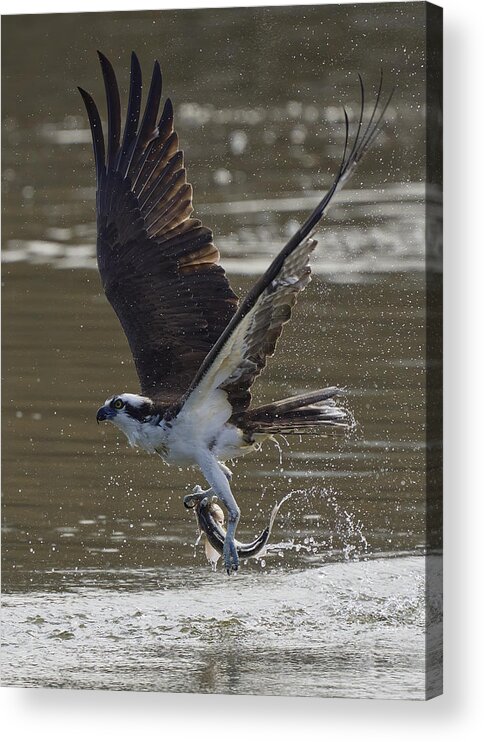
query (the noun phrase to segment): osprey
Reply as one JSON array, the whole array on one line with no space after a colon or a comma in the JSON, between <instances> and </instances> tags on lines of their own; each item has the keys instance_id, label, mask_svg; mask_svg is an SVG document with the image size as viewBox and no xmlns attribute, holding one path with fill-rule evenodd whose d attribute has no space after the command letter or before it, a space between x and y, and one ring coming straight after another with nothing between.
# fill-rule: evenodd
<instances>
[{"instance_id":1,"label":"osprey","mask_svg":"<svg viewBox=\"0 0 484 742\"><path fill-rule=\"evenodd\" d=\"M326 435L344 433L352 424L349 414L334 401L341 390L334 386L260 406L251 405L251 386L271 355L299 294L310 281L309 258L317 243L311 235L338 189L343 186L375 138L390 98L381 106L382 76L375 102L366 125L363 84L360 75L361 105L354 141L349 145L349 119L344 110L346 136L342 161L328 192L240 303L221 266L211 231L192 215L192 187L187 181L183 155L173 123L173 105L168 97L158 118L162 89L160 65L155 62L143 114L141 110L142 82L139 60L133 52L126 121L122 132L120 97L114 70L106 57L98 51L107 97L107 138L105 142L99 111L91 96L80 87L92 130L97 186L97 261L104 290L126 334L139 378L141 394L122 393L109 397L97 413L97 421L110 421L125 433L130 444L159 455L166 463L199 468L210 487L199 495L205 505L215 497L227 508L227 529L221 530L223 561L228 574L238 569L239 559L235 535L241 512L231 490L231 472L225 462L254 451L266 440L278 434L320 433Z\"/></svg>"}]
</instances>

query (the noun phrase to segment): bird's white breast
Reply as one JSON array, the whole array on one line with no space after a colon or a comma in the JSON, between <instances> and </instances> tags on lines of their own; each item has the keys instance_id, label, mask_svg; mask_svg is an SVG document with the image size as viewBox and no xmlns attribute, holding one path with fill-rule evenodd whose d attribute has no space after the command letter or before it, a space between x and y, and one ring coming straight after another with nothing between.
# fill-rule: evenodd
<instances>
[{"instance_id":1,"label":"bird's white breast","mask_svg":"<svg viewBox=\"0 0 484 742\"><path fill-rule=\"evenodd\" d=\"M150 453L156 453L158 448L163 442L165 435L163 428L158 425L154 425L149 422L142 423L128 415L118 414L112 421L127 437L130 445L133 447L139 447Z\"/></svg>"},{"instance_id":2,"label":"bird's white breast","mask_svg":"<svg viewBox=\"0 0 484 742\"><path fill-rule=\"evenodd\" d=\"M208 449L220 461L225 461L248 453L253 447L244 440L241 431L234 425L216 420L215 416L209 417L205 424L195 424L196 420L183 412L169 422L162 420L157 424L149 421L142 423L128 416L117 416L112 422L125 433L131 446L138 447L150 453L158 453L167 463L185 466L195 466Z\"/></svg>"}]
</instances>

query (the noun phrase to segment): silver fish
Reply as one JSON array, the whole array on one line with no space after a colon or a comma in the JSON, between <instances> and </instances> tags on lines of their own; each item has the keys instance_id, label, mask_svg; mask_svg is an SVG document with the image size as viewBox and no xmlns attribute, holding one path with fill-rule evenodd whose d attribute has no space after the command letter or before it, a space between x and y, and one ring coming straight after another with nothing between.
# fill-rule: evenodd
<instances>
[{"instance_id":1,"label":"silver fish","mask_svg":"<svg viewBox=\"0 0 484 742\"><path fill-rule=\"evenodd\" d=\"M218 560L222 554L225 535L223 510L216 502L217 498L213 496L211 490L203 491L200 487L196 487L191 495L184 497L185 508L194 510L200 534L197 540L196 545L201 541L205 542L205 552L208 560L215 571ZM242 543L236 540L235 542L239 559L259 558L264 555L275 519L283 503L292 496L288 494L274 506L270 515L269 522L265 529L250 543Z\"/></svg>"}]
</instances>

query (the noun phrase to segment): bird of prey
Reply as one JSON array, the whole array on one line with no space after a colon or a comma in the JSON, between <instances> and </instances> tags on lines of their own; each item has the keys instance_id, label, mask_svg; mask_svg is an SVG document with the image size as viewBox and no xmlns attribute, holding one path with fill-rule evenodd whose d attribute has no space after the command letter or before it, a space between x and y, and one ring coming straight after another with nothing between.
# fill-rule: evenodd
<instances>
[{"instance_id":1,"label":"bird of prey","mask_svg":"<svg viewBox=\"0 0 484 742\"><path fill-rule=\"evenodd\" d=\"M90 94L80 88L92 130L97 186L97 260L103 288L126 334L138 374L141 394L121 393L110 396L97 412L97 421L110 421L126 435L130 444L159 455L166 463L199 468L208 483L210 498L217 497L227 510L227 528L223 535L223 563L228 574L238 569L239 559L235 535L241 512L231 490L231 472L225 463L258 449L262 442L278 434L314 433L328 435L344 432L353 424L349 414L334 401L341 390L332 386L260 406L252 406L251 387L272 354L297 297L310 281L310 256L316 245L313 233L335 194L346 182L377 134L389 100L382 104L382 75L375 101L365 122L364 87L360 79L361 107L352 143L349 136L349 121L345 110L345 144L341 162L328 192L240 303L220 264L211 230L193 217L192 192L174 124L172 102L168 97L160 110L162 79L159 63L155 62L143 112L141 68L136 54L131 55L130 85L125 123L122 130L119 89L113 67L104 54L99 54L107 101L107 136L105 140L99 112Z\"/></svg>"}]
</instances>

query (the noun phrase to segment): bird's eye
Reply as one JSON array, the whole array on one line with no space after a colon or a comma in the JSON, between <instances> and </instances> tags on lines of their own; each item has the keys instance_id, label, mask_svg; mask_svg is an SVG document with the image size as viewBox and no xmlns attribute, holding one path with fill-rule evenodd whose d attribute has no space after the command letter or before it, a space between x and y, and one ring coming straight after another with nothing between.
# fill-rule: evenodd
<instances>
[{"instance_id":1,"label":"bird's eye","mask_svg":"<svg viewBox=\"0 0 484 742\"><path fill-rule=\"evenodd\" d=\"M125 403L120 399L116 399L113 404L114 408L119 410L123 408Z\"/></svg>"}]
</instances>

